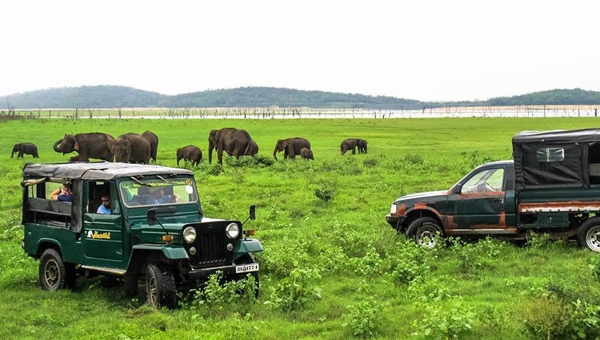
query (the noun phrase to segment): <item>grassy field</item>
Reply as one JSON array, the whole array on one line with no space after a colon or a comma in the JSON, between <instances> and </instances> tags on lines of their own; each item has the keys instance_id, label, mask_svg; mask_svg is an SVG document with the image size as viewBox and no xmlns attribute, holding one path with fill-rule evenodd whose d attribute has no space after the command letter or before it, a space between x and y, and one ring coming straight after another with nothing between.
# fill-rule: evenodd
<instances>
[{"instance_id":1,"label":"grassy field","mask_svg":"<svg viewBox=\"0 0 600 340\"><path fill-rule=\"evenodd\" d=\"M489 160L511 159L511 136L523 130L577 129L599 126L595 118L464 118L460 119L205 120L36 119L0 122L0 155L6 155L1 163L0 198L0 314L3 318L0 339L341 339L359 337L382 339L535 339L594 338L600 335L600 260L597 254L577 248L574 243L550 242L542 236L523 246L487 240L476 243L455 242L448 247L427 251L400 237L384 222L392 201L402 194L448 188L475 166ZM257 300L231 294L224 289L209 297L186 296L179 310L155 310L123 296L121 288L101 278L80 278L74 291L42 292L37 282L37 262L25 256L20 246L21 169L32 157L10 158L13 143L31 141L39 146L40 162L66 162L70 156L53 152L52 144L66 133L106 132L116 136L128 132L142 132L148 128L159 136L158 165L176 166L175 149L188 144L198 145L205 155L199 167L194 169L205 215L212 217L246 219L249 204L257 204L257 220L249 223L266 250L259 257L261 268L261 294ZM229 126L246 129L260 146L258 159L226 160L222 166L208 164L208 131ZM310 139L316 161L281 161L271 164L276 139L298 136ZM339 156L340 141L349 137L368 139L369 154Z\"/></svg>"}]
</instances>

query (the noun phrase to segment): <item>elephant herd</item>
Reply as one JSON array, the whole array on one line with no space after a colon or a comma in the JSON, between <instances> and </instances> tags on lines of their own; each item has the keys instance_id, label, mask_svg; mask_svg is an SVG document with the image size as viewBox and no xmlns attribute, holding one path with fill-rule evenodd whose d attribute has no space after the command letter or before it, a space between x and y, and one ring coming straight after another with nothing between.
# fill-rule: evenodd
<instances>
[{"instance_id":1,"label":"elephant herd","mask_svg":"<svg viewBox=\"0 0 600 340\"><path fill-rule=\"evenodd\" d=\"M65 134L63 138L55 142L53 146L53 151L65 154L75 152L79 154L70 158L69 162L87 162L92 158L110 161L140 163L148 164L152 160L156 163L156 157L159 140L157 135L147 129L143 134L131 133L120 134L116 139L108 133L95 133Z\"/></svg>"},{"instance_id":2,"label":"elephant herd","mask_svg":"<svg viewBox=\"0 0 600 340\"><path fill-rule=\"evenodd\" d=\"M151 160L156 163L159 138L155 133L148 130L140 134L131 132L122 134L115 138L109 134L97 132L93 133L67 134L53 144L53 151L65 154L77 152L76 156L70 157L69 162L88 162L90 158L112 161L149 164ZM223 128L210 131L208 139L209 151L209 163L212 163L212 151L216 151L218 164L222 164L223 153L238 158L242 156L253 156L258 154L259 148L257 144L246 130L233 128ZM277 160L277 153L284 151L284 159L293 159L297 156L307 160L315 160L310 143L306 138L296 137L277 140L272 156ZM193 166L197 166L202 159L202 150L193 144L176 149L177 167L182 159L186 162L190 162ZM354 155L357 149L359 153L367 153L367 141L362 139L345 139L340 146L341 156L350 151ZM19 143L14 145L11 155L11 159L16 152L21 159L24 154L31 154L35 158L39 157L36 144L30 143Z\"/></svg>"}]
</instances>

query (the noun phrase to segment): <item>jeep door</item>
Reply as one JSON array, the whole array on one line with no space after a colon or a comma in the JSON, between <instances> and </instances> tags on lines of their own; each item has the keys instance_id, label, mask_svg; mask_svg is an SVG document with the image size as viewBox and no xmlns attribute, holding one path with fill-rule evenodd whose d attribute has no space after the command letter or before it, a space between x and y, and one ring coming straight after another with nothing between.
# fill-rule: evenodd
<instances>
[{"instance_id":1,"label":"jeep door","mask_svg":"<svg viewBox=\"0 0 600 340\"><path fill-rule=\"evenodd\" d=\"M501 165L497 167L489 167L475 171L465 180L463 185L459 187L456 193L450 194L447 203L448 213L450 216L447 230L447 234L465 234L492 233L505 231L507 227L505 206L506 202L506 183L507 169Z\"/></svg>"},{"instance_id":2,"label":"jeep door","mask_svg":"<svg viewBox=\"0 0 600 340\"><path fill-rule=\"evenodd\" d=\"M82 238L84 253L86 260L86 264L119 268L123 268L124 253L123 218L120 210L118 207L118 201L115 186L108 182L89 182L87 190L86 212L84 214L84 229L82 233ZM99 207L102 203L102 199L110 196L111 210L111 214L105 214L97 213Z\"/></svg>"}]
</instances>

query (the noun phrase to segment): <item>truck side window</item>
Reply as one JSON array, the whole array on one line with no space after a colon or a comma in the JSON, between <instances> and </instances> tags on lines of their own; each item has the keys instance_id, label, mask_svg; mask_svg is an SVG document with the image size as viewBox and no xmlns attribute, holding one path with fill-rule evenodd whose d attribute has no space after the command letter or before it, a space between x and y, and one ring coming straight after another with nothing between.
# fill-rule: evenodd
<instances>
[{"instance_id":1,"label":"truck side window","mask_svg":"<svg viewBox=\"0 0 600 340\"><path fill-rule=\"evenodd\" d=\"M471 193L494 192L503 191L504 173L504 168L499 169L493 169L483 170L479 172L470 178L462 187L461 193Z\"/></svg>"},{"instance_id":2,"label":"truck side window","mask_svg":"<svg viewBox=\"0 0 600 340\"><path fill-rule=\"evenodd\" d=\"M558 147L549 147L545 148L541 148L536 151L536 157L539 162L560 162L564 160L565 155L564 148Z\"/></svg>"}]
</instances>

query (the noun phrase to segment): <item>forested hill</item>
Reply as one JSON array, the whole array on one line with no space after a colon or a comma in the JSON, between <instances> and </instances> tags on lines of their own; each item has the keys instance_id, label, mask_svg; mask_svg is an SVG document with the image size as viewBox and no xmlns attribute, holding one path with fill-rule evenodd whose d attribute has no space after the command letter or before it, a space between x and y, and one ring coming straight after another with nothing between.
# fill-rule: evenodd
<instances>
[{"instance_id":1,"label":"forested hill","mask_svg":"<svg viewBox=\"0 0 600 340\"><path fill-rule=\"evenodd\" d=\"M485 101L440 102L428 102L384 96L374 96L316 91L306 91L282 88L262 87L246 87L231 89L211 90L170 96L129 87L105 85L101 86L91 86L56 88L21 93L0 97L0 109L11 108L19 109L56 108L115 108L138 107L142 108L161 107L267 107L271 106L290 107L339 108L392 109L405 110L447 106L505 106L528 105L593 105L600 104L600 92L572 89L568 90L562 89L538 92L518 96L493 98Z\"/></svg>"},{"instance_id":2,"label":"forested hill","mask_svg":"<svg viewBox=\"0 0 600 340\"><path fill-rule=\"evenodd\" d=\"M317 91L305 91L281 88L259 87L248 87L231 89L213 90L170 96L121 86L81 86L83 87L63 88L33 91L0 97L0 107L20 109L53 108L91 108L154 107L262 107L276 106L283 107L344 108L403 109L421 109L425 104L415 100L411 100L382 96L369 96L357 94L347 94Z\"/></svg>"}]
</instances>

